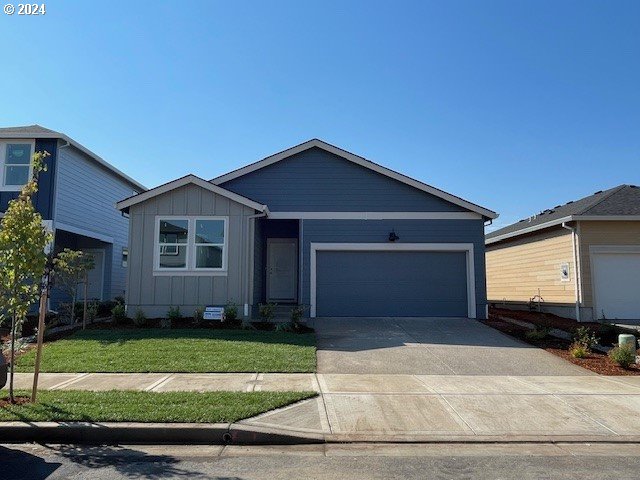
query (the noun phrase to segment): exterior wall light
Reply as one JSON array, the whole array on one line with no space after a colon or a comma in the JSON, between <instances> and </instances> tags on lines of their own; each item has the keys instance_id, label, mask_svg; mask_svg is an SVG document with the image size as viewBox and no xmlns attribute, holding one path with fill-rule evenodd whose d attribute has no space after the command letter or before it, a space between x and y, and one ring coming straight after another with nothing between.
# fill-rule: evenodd
<instances>
[{"instance_id":1,"label":"exterior wall light","mask_svg":"<svg viewBox=\"0 0 640 480\"><path fill-rule=\"evenodd\" d=\"M388 236L389 242L394 242L400 239L400 237L396 234L394 230L392 230L389 234L389 238Z\"/></svg>"}]
</instances>

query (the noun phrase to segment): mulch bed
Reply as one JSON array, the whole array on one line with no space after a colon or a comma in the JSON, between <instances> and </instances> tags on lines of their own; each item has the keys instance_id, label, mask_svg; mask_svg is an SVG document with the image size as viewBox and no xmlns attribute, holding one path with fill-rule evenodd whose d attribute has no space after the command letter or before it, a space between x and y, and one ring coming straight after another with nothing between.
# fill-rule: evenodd
<instances>
[{"instance_id":1,"label":"mulch bed","mask_svg":"<svg viewBox=\"0 0 640 480\"><path fill-rule=\"evenodd\" d=\"M4 397L0 398L0 408L5 408L13 405L17 405L24 404L32 402L31 401L30 397L15 397L15 403L10 402L8 397Z\"/></svg>"},{"instance_id":2,"label":"mulch bed","mask_svg":"<svg viewBox=\"0 0 640 480\"><path fill-rule=\"evenodd\" d=\"M531 330L499 319L494 316L490 316L490 319L482 321L483 323L504 333L534 346L541 348L574 364L602 375L620 376L631 375L640 375L640 365L632 365L628 369L624 369L610 361L607 355L597 352L592 352L587 358L581 359L574 358L569 352L570 341L548 336L540 340L533 340L526 337L526 332ZM519 320L530 321L526 318L520 317ZM514 315L509 315L510 318L514 318Z\"/></svg>"}]
</instances>

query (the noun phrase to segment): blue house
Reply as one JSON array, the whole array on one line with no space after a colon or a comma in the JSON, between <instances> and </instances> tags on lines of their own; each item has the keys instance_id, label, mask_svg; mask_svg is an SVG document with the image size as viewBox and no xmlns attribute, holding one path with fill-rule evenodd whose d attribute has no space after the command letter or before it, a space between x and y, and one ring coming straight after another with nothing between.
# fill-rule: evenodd
<instances>
[{"instance_id":1,"label":"blue house","mask_svg":"<svg viewBox=\"0 0 640 480\"><path fill-rule=\"evenodd\" d=\"M454 317L484 318L486 314L484 223L498 216L495 212L396 172L315 138L209 181L190 175L118 202L118 208L129 215L131 228L130 261L127 300L129 310L141 309L150 317L164 316L170 306L179 306L185 315L206 305L237 304L245 317L256 317L259 303L272 302L281 305L305 304L311 317L333 316Z\"/></svg>"},{"instance_id":2,"label":"blue house","mask_svg":"<svg viewBox=\"0 0 640 480\"><path fill-rule=\"evenodd\" d=\"M124 197L146 191L145 187L108 163L100 157L65 134L35 125L18 127L0 128L0 218L6 210L9 201L17 197L20 190L31 176L31 157L35 151L45 151L50 154L46 160L46 171L41 173L39 179L39 189L34 201L36 208L49 228L54 234L54 249L58 251L64 248L77 249L93 253L96 267L89 274L88 299L107 300L125 294L128 248L129 220L114 208L116 201ZM53 291L50 308L55 309L60 299L60 292Z\"/></svg>"}]
</instances>

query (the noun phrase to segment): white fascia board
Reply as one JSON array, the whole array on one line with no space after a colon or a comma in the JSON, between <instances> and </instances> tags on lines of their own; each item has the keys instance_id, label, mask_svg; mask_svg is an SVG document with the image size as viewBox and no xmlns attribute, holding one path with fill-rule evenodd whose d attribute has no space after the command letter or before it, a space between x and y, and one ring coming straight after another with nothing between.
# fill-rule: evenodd
<instances>
[{"instance_id":1,"label":"white fascia board","mask_svg":"<svg viewBox=\"0 0 640 480\"><path fill-rule=\"evenodd\" d=\"M315 212L311 211L299 212L270 212L268 216L272 219L306 219L311 220L315 219L320 220L374 220L399 219L416 220L480 220L483 218L480 214L472 212L388 212L381 211L369 212Z\"/></svg>"},{"instance_id":2,"label":"white fascia board","mask_svg":"<svg viewBox=\"0 0 640 480\"><path fill-rule=\"evenodd\" d=\"M477 213L487 218L494 219L498 217L497 213L479 206L419 181L372 162L366 159L317 139L313 139L249 165L213 179L210 181L218 185L242 176L280 161L314 147L320 148L378 173L391 178L457 205Z\"/></svg>"},{"instance_id":3,"label":"white fascia board","mask_svg":"<svg viewBox=\"0 0 640 480\"><path fill-rule=\"evenodd\" d=\"M485 245L492 244L507 239L544 229L572 221L640 221L640 215L611 215L607 216L589 215L571 215L556 220L519 230L485 240Z\"/></svg>"},{"instance_id":4,"label":"white fascia board","mask_svg":"<svg viewBox=\"0 0 640 480\"><path fill-rule=\"evenodd\" d=\"M116 203L116 208L122 210L139 203L189 184L194 184L204 189L220 195L261 212L269 211L265 205L261 204L211 183L194 175L189 175L128 198Z\"/></svg>"},{"instance_id":5,"label":"white fascia board","mask_svg":"<svg viewBox=\"0 0 640 480\"><path fill-rule=\"evenodd\" d=\"M40 139L44 138L51 139L61 139L92 158L97 163L109 170L130 183L142 191L147 191L146 187L121 171L96 154L76 141L72 139L65 134L61 133L39 133L35 134L17 133L11 133L13 134L0 135L0 138L5 139Z\"/></svg>"}]
</instances>

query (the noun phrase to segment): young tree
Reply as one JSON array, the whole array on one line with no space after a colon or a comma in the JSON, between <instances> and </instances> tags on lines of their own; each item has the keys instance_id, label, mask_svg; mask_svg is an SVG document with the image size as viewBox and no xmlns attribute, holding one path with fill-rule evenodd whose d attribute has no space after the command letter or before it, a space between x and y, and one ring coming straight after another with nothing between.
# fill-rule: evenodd
<instances>
[{"instance_id":1,"label":"young tree","mask_svg":"<svg viewBox=\"0 0 640 480\"><path fill-rule=\"evenodd\" d=\"M87 309L87 298L88 272L94 268L94 260L91 254L84 252L66 248L57 254L54 260L54 272L56 284L62 288L72 299L71 308L71 322L75 324L75 306L77 298L77 293L78 285L84 283L84 300L83 323L83 329L86 325Z\"/></svg>"},{"instance_id":2,"label":"young tree","mask_svg":"<svg viewBox=\"0 0 640 480\"><path fill-rule=\"evenodd\" d=\"M45 248L51 240L51 235L44 226L40 214L36 212L32 199L38 188L37 182L39 173L44 169L43 160L48 156L48 152L36 152L33 157L33 167L31 179L23 188L18 198L10 201L6 212L0 223L0 322L10 319L11 325L10 370L9 393L10 402L15 402L14 387L15 339L32 305L37 301L41 291L41 282L44 272L46 260Z\"/></svg>"}]
</instances>

